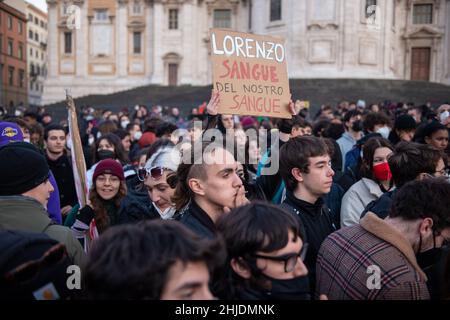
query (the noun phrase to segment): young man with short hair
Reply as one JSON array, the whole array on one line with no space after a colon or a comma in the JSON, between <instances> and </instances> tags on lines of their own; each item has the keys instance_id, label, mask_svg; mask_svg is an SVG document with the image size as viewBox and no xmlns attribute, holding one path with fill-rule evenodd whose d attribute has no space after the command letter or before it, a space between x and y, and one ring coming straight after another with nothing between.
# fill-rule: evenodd
<instances>
[{"instance_id":1,"label":"young man with short hair","mask_svg":"<svg viewBox=\"0 0 450 320\"><path fill-rule=\"evenodd\" d=\"M80 244L74 237L70 229L56 224L50 219L46 210L49 198L54 189L49 181L50 171L46 160L33 145L23 142L16 142L0 147L0 227L9 230L18 230L39 233L44 233L56 240L66 245L69 256L74 260L75 264L81 264L84 257L84 252Z\"/></svg>"},{"instance_id":2,"label":"young man with short hair","mask_svg":"<svg viewBox=\"0 0 450 320\"><path fill-rule=\"evenodd\" d=\"M45 128L44 137L46 159L49 166L55 177L58 187L60 198L61 213L64 221L66 216L78 201L76 193L75 185L71 161L70 160L66 153L66 134L64 129L62 126L55 124L51 124Z\"/></svg>"},{"instance_id":3,"label":"young man with short hair","mask_svg":"<svg viewBox=\"0 0 450 320\"><path fill-rule=\"evenodd\" d=\"M107 300L111 299L130 300L209 300L213 298L209 288L210 273L223 262L225 253L221 244L218 240L205 240L198 237L190 230L178 222L174 221L154 220L134 225L122 225L107 230L92 246L83 275L83 282L89 299Z\"/></svg>"},{"instance_id":4,"label":"young man with short hair","mask_svg":"<svg viewBox=\"0 0 450 320\"><path fill-rule=\"evenodd\" d=\"M336 229L330 211L324 203L322 197L330 192L333 181L334 172L331 167L331 161L329 149L326 144L322 139L311 136L302 136L291 139L283 145L280 151L280 173L286 185L286 198L282 206L299 218L305 230L305 241L310 245L306 256L305 263L309 271L309 277L311 288L311 292L314 292L315 284L315 269L317 253L324 239Z\"/></svg>"},{"instance_id":5,"label":"young man with short hair","mask_svg":"<svg viewBox=\"0 0 450 320\"><path fill-rule=\"evenodd\" d=\"M215 224L221 215L233 208L244 204L248 202L245 196L245 190L242 182L237 173L238 167L237 163L232 153L227 150L221 145L214 143L203 143L200 150L196 150L194 145L186 152L191 154L182 159L177 171L177 175L178 181L173 199L176 206L177 211L181 211L179 220L203 237L210 238L215 238L216 230Z\"/></svg>"}]
</instances>

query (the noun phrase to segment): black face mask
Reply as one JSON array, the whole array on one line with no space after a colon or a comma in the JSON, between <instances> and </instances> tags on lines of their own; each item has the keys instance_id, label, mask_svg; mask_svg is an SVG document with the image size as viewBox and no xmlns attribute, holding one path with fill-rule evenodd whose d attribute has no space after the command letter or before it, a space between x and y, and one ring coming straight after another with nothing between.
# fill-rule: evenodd
<instances>
[{"instance_id":1,"label":"black face mask","mask_svg":"<svg viewBox=\"0 0 450 320\"><path fill-rule=\"evenodd\" d=\"M442 250L441 248L433 248L426 251L418 253L416 257L418 264L423 271L426 272L440 261Z\"/></svg>"},{"instance_id":2,"label":"black face mask","mask_svg":"<svg viewBox=\"0 0 450 320\"><path fill-rule=\"evenodd\" d=\"M363 125L361 120L356 120L358 121L353 122L352 126L352 130L358 132L363 130Z\"/></svg>"},{"instance_id":3,"label":"black face mask","mask_svg":"<svg viewBox=\"0 0 450 320\"><path fill-rule=\"evenodd\" d=\"M98 152L97 150L97 155L98 161L100 161L106 159L115 159L115 153L113 151L107 150L99 150Z\"/></svg>"},{"instance_id":4,"label":"black face mask","mask_svg":"<svg viewBox=\"0 0 450 320\"><path fill-rule=\"evenodd\" d=\"M419 265L424 272L426 272L436 264L439 262L441 255L442 252L442 248L437 248L436 245L435 236L433 233L433 248L430 249L425 251L421 252L422 242L422 238L420 235L420 239L418 253L416 254L416 258Z\"/></svg>"},{"instance_id":5,"label":"black face mask","mask_svg":"<svg viewBox=\"0 0 450 320\"><path fill-rule=\"evenodd\" d=\"M281 280L272 278L266 275L262 274L265 278L271 281L272 285L272 289L266 292L267 298L275 300L311 300L309 279L308 276L302 276L291 279Z\"/></svg>"}]
</instances>

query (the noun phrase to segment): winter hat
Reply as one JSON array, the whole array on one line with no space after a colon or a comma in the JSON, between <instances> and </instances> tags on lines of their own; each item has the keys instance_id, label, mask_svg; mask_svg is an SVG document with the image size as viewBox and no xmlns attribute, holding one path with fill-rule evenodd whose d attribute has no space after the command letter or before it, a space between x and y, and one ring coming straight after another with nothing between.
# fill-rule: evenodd
<instances>
[{"instance_id":1,"label":"winter hat","mask_svg":"<svg viewBox=\"0 0 450 320\"><path fill-rule=\"evenodd\" d=\"M401 115L395 119L394 128L398 130L411 130L416 129L416 123L413 117L409 115L403 114L405 115Z\"/></svg>"},{"instance_id":2,"label":"winter hat","mask_svg":"<svg viewBox=\"0 0 450 320\"><path fill-rule=\"evenodd\" d=\"M117 177L122 181L124 181L125 180L124 173L122 166L120 163L112 159L106 159L99 162L96 167L93 176L93 181L95 181L98 176L102 174L111 174Z\"/></svg>"},{"instance_id":3,"label":"winter hat","mask_svg":"<svg viewBox=\"0 0 450 320\"><path fill-rule=\"evenodd\" d=\"M255 121L253 117L251 117L247 116L247 117L242 118L241 123L242 126L244 130L245 130L251 127L255 126L256 121Z\"/></svg>"},{"instance_id":4,"label":"winter hat","mask_svg":"<svg viewBox=\"0 0 450 320\"><path fill-rule=\"evenodd\" d=\"M11 142L19 142L23 141L23 134L20 128L16 123L6 122L0 122L0 146L2 146Z\"/></svg>"},{"instance_id":5,"label":"winter hat","mask_svg":"<svg viewBox=\"0 0 450 320\"><path fill-rule=\"evenodd\" d=\"M151 132L145 132L139 140L138 143L141 148L144 148L152 144L156 141L156 137L155 133Z\"/></svg>"},{"instance_id":6,"label":"winter hat","mask_svg":"<svg viewBox=\"0 0 450 320\"><path fill-rule=\"evenodd\" d=\"M181 161L181 157L179 149L174 147L169 146L167 147L163 147L156 151L146 163L145 167L148 171L153 167L163 167L171 170L176 172Z\"/></svg>"},{"instance_id":7,"label":"winter hat","mask_svg":"<svg viewBox=\"0 0 450 320\"><path fill-rule=\"evenodd\" d=\"M7 195L19 195L34 188L42 183L49 178L49 168L45 157L39 153L38 149L31 144L23 142L16 142L0 147L0 196Z\"/></svg>"}]
</instances>

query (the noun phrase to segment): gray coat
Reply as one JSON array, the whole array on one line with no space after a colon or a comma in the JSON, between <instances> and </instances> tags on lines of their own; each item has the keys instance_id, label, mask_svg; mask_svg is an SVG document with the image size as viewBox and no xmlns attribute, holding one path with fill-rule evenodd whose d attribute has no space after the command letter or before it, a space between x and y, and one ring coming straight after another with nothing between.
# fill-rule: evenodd
<instances>
[{"instance_id":1,"label":"gray coat","mask_svg":"<svg viewBox=\"0 0 450 320\"><path fill-rule=\"evenodd\" d=\"M0 196L0 228L11 230L15 230L46 234L50 237L65 245L69 256L75 264L80 266L84 262L85 254L79 242L75 238L69 228L59 225L53 223L45 209L37 200L26 196L16 195L18 196Z\"/></svg>"}]
</instances>

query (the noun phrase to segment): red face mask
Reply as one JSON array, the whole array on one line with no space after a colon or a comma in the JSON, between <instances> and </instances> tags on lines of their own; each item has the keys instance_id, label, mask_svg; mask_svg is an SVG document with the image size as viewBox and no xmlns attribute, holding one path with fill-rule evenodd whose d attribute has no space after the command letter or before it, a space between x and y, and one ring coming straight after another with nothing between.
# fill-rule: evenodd
<instances>
[{"instance_id":1,"label":"red face mask","mask_svg":"<svg viewBox=\"0 0 450 320\"><path fill-rule=\"evenodd\" d=\"M390 168L387 162L383 162L385 163L378 164L373 166L373 173L376 179L380 181L386 181L391 180L392 176Z\"/></svg>"}]
</instances>

